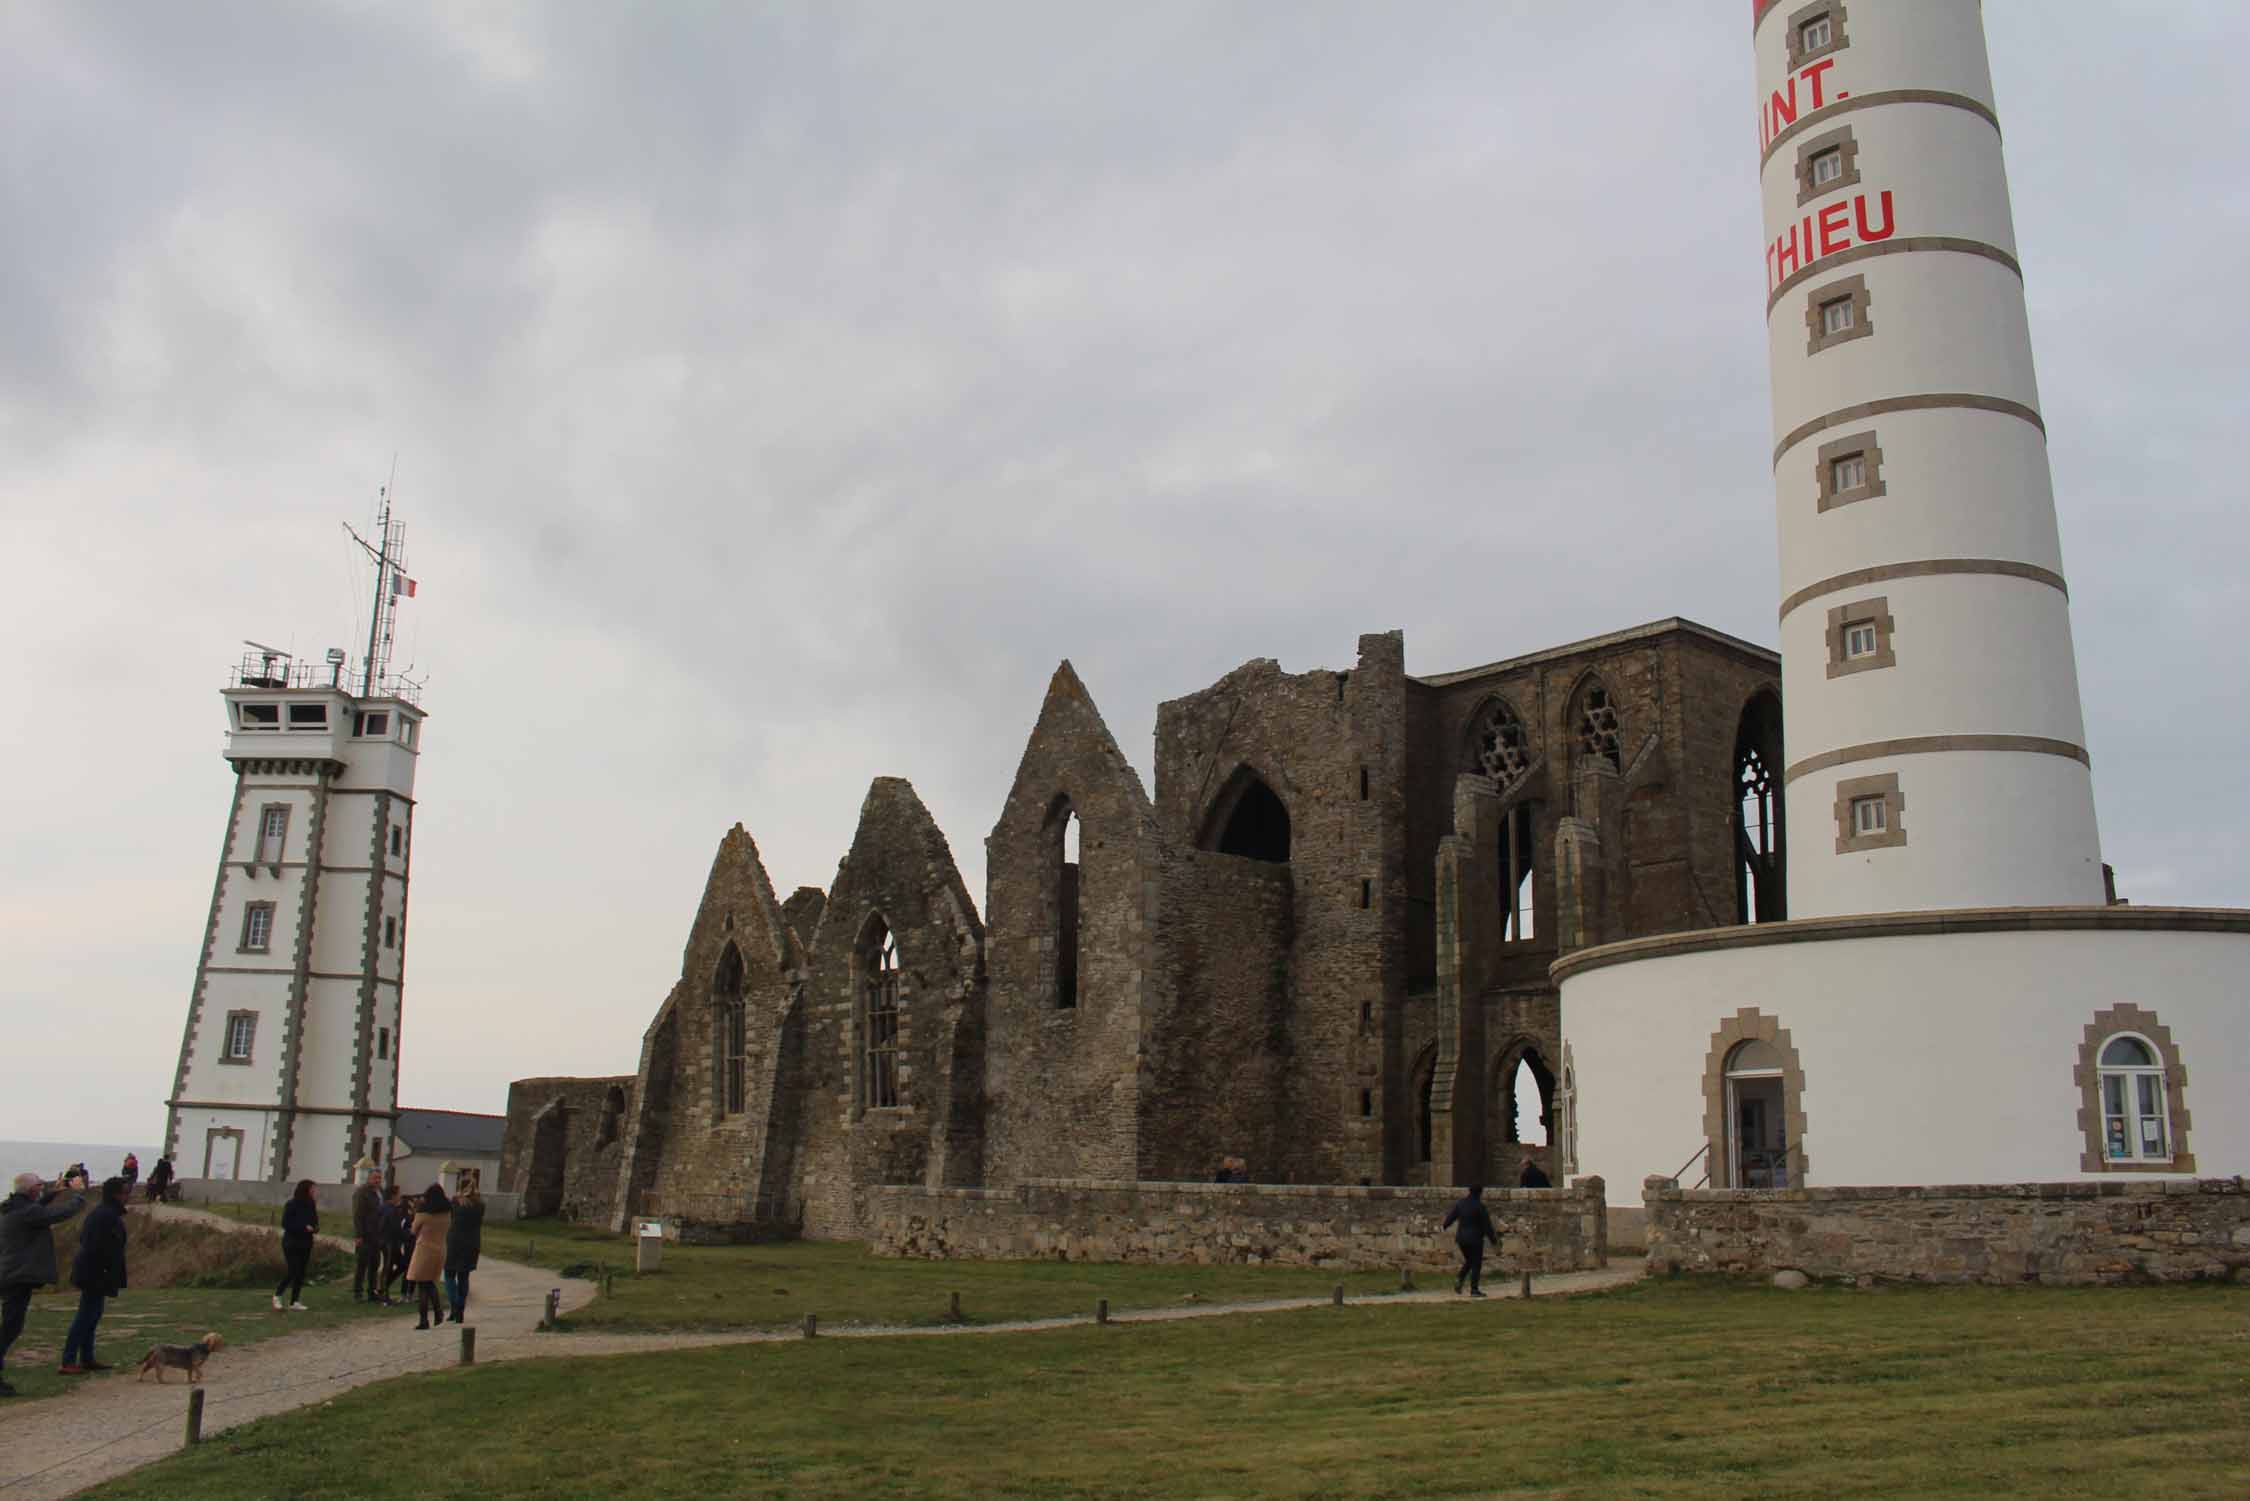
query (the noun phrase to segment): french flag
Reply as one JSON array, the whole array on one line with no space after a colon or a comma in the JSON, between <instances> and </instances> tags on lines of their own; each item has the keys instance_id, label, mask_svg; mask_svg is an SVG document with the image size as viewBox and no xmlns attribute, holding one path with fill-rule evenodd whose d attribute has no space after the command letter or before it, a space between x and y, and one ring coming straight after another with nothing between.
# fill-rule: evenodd
<instances>
[{"instance_id":1,"label":"french flag","mask_svg":"<svg viewBox=\"0 0 2250 1501\"><path fill-rule=\"evenodd\" d=\"M415 597L418 591L418 581L398 573L392 573L390 596L395 600L401 597Z\"/></svg>"}]
</instances>

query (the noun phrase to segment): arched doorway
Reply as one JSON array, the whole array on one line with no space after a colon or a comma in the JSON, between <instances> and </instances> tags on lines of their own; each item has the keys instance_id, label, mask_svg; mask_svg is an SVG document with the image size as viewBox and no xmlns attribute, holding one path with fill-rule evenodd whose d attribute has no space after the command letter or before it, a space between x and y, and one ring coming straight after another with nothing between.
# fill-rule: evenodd
<instances>
[{"instance_id":1,"label":"arched doorway","mask_svg":"<svg viewBox=\"0 0 2250 1501\"><path fill-rule=\"evenodd\" d=\"M1728 1053L1724 1072L1726 1133L1724 1182L1730 1187L1760 1189L1790 1188L1786 1062L1777 1047L1761 1038L1741 1042Z\"/></svg>"},{"instance_id":2,"label":"arched doorway","mask_svg":"<svg viewBox=\"0 0 2250 1501\"><path fill-rule=\"evenodd\" d=\"M1552 1182L1554 1176L1553 1137L1556 1076L1535 1041L1521 1038L1501 1053L1494 1071L1486 1181L1497 1188L1518 1186L1526 1159L1536 1163Z\"/></svg>"}]
</instances>

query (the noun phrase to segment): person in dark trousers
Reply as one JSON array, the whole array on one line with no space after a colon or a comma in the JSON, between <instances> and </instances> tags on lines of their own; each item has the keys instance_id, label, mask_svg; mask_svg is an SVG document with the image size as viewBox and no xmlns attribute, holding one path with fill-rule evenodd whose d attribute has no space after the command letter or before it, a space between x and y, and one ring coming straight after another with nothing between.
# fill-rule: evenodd
<instances>
[{"instance_id":1,"label":"person in dark trousers","mask_svg":"<svg viewBox=\"0 0 2250 1501\"><path fill-rule=\"evenodd\" d=\"M160 1156L150 1174L147 1184L147 1193L150 1203L162 1203L166 1197L174 1178L174 1168L169 1158Z\"/></svg>"},{"instance_id":2,"label":"person in dark trousers","mask_svg":"<svg viewBox=\"0 0 2250 1501\"><path fill-rule=\"evenodd\" d=\"M59 1372L64 1375L83 1375L112 1369L94 1357L94 1336L108 1299L121 1295L127 1287L125 1186L123 1178L113 1177L103 1181L100 1201L88 1215L81 1229L80 1244L72 1265L72 1282L80 1291L80 1306L67 1332Z\"/></svg>"},{"instance_id":3,"label":"person in dark trousers","mask_svg":"<svg viewBox=\"0 0 2250 1501\"><path fill-rule=\"evenodd\" d=\"M125 1155L121 1166L120 1175L125 1180L128 1202L133 1190L139 1182L141 1171L137 1154L129 1151Z\"/></svg>"},{"instance_id":4,"label":"person in dark trousers","mask_svg":"<svg viewBox=\"0 0 2250 1501\"><path fill-rule=\"evenodd\" d=\"M1548 1188L1552 1186L1549 1178L1534 1159L1528 1156L1523 1159L1519 1181L1519 1188Z\"/></svg>"},{"instance_id":5,"label":"person in dark trousers","mask_svg":"<svg viewBox=\"0 0 2250 1501\"><path fill-rule=\"evenodd\" d=\"M313 1179L299 1181L283 1212L281 1242L285 1263L284 1273L273 1294L274 1310L307 1311L300 1298L318 1231L318 1213Z\"/></svg>"},{"instance_id":6,"label":"person in dark trousers","mask_svg":"<svg viewBox=\"0 0 2250 1501\"><path fill-rule=\"evenodd\" d=\"M412 1248L411 1207L394 1182L384 1190L384 1207L378 1224L385 1258L381 1301L388 1307L395 1302L391 1290L394 1281L401 1282L401 1292L411 1296L411 1282L403 1282Z\"/></svg>"},{"instance_id":7,"label":"person in dark trousers","mask_svg":"<svg viewBox=\"0 0 2250 1501\"><path fill-rule=\"evenodd\" d=\"M454 1207L439 1184L432 1184L416 1204L412 1217L414 1247L407 1273L416 1293L420 1315L419 1330L433 1327L431 1313L436 1313L435 1325L443 1325L449 1307L440 1299L438 1283L445 1269L447 1237Z\"/></svg>"},{"instance_id":8,"label":"person in dark trousers","mask_svg":"<svg viewBox=\"0 0 2250 1501\"><path fill-rule=\"evenodd\" d=\"M481 1250L481 1231L487 1209L475 1178L463 1174L446 1234L444 1267L442 1274L445 1294L454 1323L460 1324L464 1318L471 1274L476 1268Z\"/></svg>"},{"instance_id":9,"label":"person in dark trousers","mask_svg":"<svg viewBox=\"0 0 2250 1501\"><path fill-rule=\"evenodd\" d=\"M63 1185L48 1185L36 1173L17 1174L8 1197L0 1203L0 1398L16 1395L14 1389L4 1378L4 1357L25 1326L29 1302L36 1289L58 1280L52 1228L76 1215L84 1206L84 1179L75 1179Z\"/></svg>"},{"instance_id":10,"label":"person in dark trousers","mask_svg":"<svg viewBox=\"0 0 2250 1501\"><path fill-rule=\"evenodd\" d=\"M382 1298L381 1277L384 1260L381 1233L383 1198L380 1186L382 1174L378 1170L369 1172L364 1182L355 1190L352 1200L352 1218L355 1246L353 1301L378 1301Z\"/></svg>"},{"instance_id":11,"label":"person in dark trousers","mask_svg":"<svg viewBox=\"0 0 2250 1501\"><path fill-rule=\"evenodd\" d=\"M1482 1201L1482 1184L1471 1184L1465 1195L1448 1210L1440 1228L1454 1228L1457 1247L1463 1259L1463 1267L1456 1280L1456 1293L1460 1293L1465 1280L1471 1297L1485 1297L1480 1288L1481 1268L1486 1243L1498 1244L1497 1233L1489 1211Z\"/></svg>"}]
</instances>

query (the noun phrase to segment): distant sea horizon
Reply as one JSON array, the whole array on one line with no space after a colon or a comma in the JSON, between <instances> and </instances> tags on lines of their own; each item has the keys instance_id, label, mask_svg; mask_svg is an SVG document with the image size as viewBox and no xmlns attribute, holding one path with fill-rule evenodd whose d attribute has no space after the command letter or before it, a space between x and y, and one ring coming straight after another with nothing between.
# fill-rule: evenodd
<instances>
[{"instance_id":1,"label":"distant sea horizon","mask_svg":"<svg viewBox=\"0 0 2250 1501\"><path fill-rule=\"evenodd\" d=\"M0 1179L11 1179L18 1173L28 1171L51 1177L70 1165L82 1163L87 1167L92 1183L97 1186L105 1178L118 1174L127 1151L137 1154L142 1181L146 1180L162 1150L157 1145L13 1140L0 1140Z\"/></svg>"}]
</instances>

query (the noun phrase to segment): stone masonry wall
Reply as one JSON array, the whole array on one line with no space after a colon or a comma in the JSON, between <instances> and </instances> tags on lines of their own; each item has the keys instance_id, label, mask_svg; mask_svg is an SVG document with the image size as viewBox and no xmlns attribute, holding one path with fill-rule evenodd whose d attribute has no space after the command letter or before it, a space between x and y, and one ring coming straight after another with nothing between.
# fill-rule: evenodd
<instances>
[{"instance_id":1,"label":"stone masonry wall","mask_svg":"<svg viewBox=\"0 0 2250 1501\"><path fill-rule=\"evenodd\" d=\"M804 1044L791 1072L788 1132L807 1236L836 1238L859 1235L861 1191L867 1184L961 1184L978 1182L983 1082L981 1037L985 1001L983 929L942 834L908 782L877 777L866 796L852 846L827 894L804 995ZM885 1108L870 1097L865 983L883 931L896 939L899 964L897 1105Z\"/></svg>"},{"instance_id":2,"label":"stone masonry wall","mask_svg":"<svg viewBox=\"0 0 2250 1501\"><path fill-rule=\"evenodd\" d=\"M870 1194L871 1249L878 1255L927 1258L1039 1259L1318 1266L1354 1269L1409 1267L1443 1272L1458 1267L1451 1232L1438 1228L1458 1192L1452 1189L1047 1180L1028 1182L1009 1190L879 1188ZM1591 1269L1607 1264L1606 1213L1601 1179L1591 1178L1566 1190L1490 1191L1485 1198L1502 1240L1485 1264L1494 1275Z\"/></svg>"},{"instance_id":3,"label":"stone masonry wall","mask_svg":"<svg viewBox=\"0 0 2250 1501\"><path fill-rule=\"evenodd\" d=\"M559 1216L580 1224L607 1224L613 1216L624 1134L637 1081L632 1074L605 1078L535 1078L510 1083L499 1176L501 1190L519 1197L526 1217Z\"/></svg>"},{"instance_id":4,"label":"stone masonry wall","mask_svg":"<svg viewBox=\"0 0 2250 1501\"><path fill-rule=\"evenodd\" d=\"M1075 1175L1132 1178L1137 1164L1139 1075L1151 959L1148 938L1161 846L1148 796L1069 662L1054 673L1003 809L987 841L987 996L984 1181L1007 1185L1030 1178ZM1066 971L1064 813L1074 811L1081 824L1076 891L1075 1004L1062 1004L1061 977Z\"/></svg>"},{"instance_id":5,"label":"stone masonry wall","mask_svg":"<svg viewBox=\"0 0 2250 1501\"><path fill-rule=\"evenodd\" d=\"M1644 1185L1649 1273L1684 1271L1761 1275L1787 1269L1830 1280L2074 1284L2233 1279L2250 1282L2250 1196L2242 1179L1762 1190L1680 1190L1669 1179L1651 1178Z\"/></svg>"},{"instance_id":6,"label":"stone masonry wall","mask_svg":"<svg viewBox=\"0 0 2250 1501\"><path fill-rule=\"evenodd\" d=\"M1352 670L1285 673L1269 658L1246 663L1205 690L1159 705L1156 744L1157 810L1167 841L1176 847L1215 851L1234 800L1251 777L1264 783L1289 812L1291 909L1285 1021L1274 1035L1280 1088L1270 1101L1288 1120L1277 1159L1252 1163L1252 1174L1292 1182L1371 1183L1401 1176L1404 1164L1386 1161L1384 1121L1411 1112L1399 1016L1406 992L1407 877L1405 869L1406 685L1402 634L1363 634ZM1176 1116L1194 1106L1144 1094L1142 1178L1172 1176L1153 1151ZM1166 973L1161 981L1181 997L1177 1015L1231 999L1189 974Z\"/></svg>"}]
</instances>

